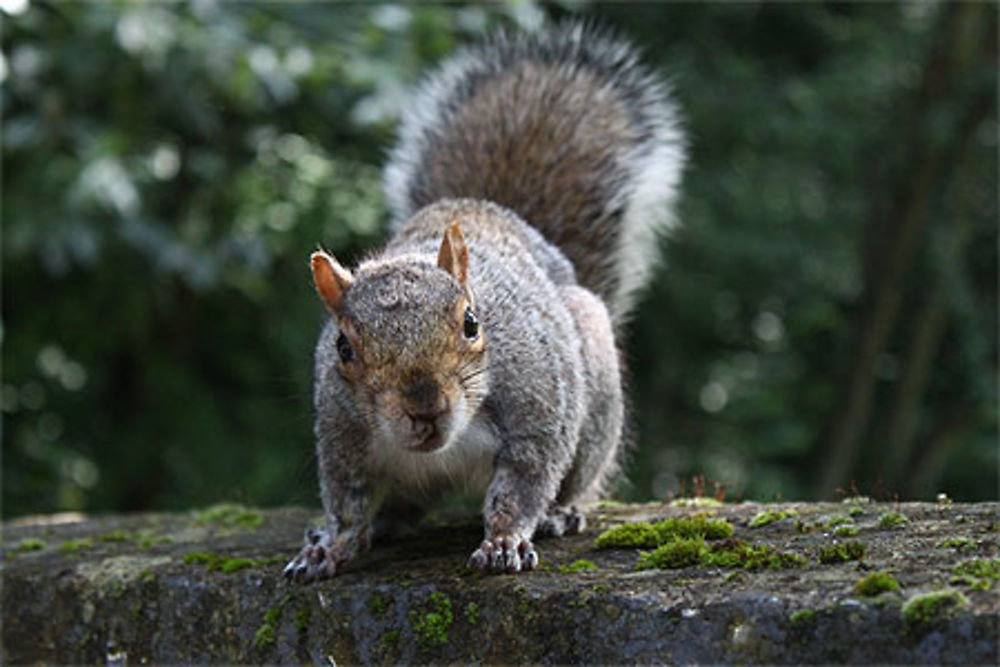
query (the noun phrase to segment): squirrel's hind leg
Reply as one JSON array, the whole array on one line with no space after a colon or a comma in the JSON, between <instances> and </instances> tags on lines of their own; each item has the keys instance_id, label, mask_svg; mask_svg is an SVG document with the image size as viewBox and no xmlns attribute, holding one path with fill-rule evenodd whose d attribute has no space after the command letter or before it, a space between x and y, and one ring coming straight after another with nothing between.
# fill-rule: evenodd
<instances>
[{"instance_id":1,"label":"squirrel's hind leg","mask_svg":"<svg viewBox=\"0 0 1000 667\"><path fill-rule=\"evenodd\" d=\"M535 538L557 537L580 534L586 527L586 515L575 506L553 506L547 515L539 523L535 533Z\"/></svg>"},{"instance_id":2,"label":"squirrel's hind leg","mask_svg":"<svg viewBox=\"0 0 1000 667\"><path fill-rule=\"evenodd\" d=\"M618 353L608 312L602 301L590 291L576 286L563 286L560 290L577 326L581 348L580 356L584 366L584 418L581 424L578 443L572 466L562 481L551 516L581 504L598 499L604 495L620 468L624 414L624 403Z\"/></svg>"}]
</instances>

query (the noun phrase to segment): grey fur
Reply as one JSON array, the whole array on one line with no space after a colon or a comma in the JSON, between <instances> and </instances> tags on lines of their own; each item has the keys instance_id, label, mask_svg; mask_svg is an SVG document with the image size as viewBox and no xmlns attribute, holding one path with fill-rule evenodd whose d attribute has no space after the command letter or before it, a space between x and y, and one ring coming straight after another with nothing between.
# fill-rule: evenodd
<instances>
[{"instance_id":1,"label":"grey fur","mask_svg":"<svg viewBox=\"0 0 1000 667\"><path fill-rule=\"evenodd\" d=\"M656 241L676 224L672 212L686 155L678 113L665 84L639 62L636 48L604 31L569 21L536 35L498 33L486 42L466 48L444 62L426 78L404 111L398 140L385 171L385 192L397 228L421 207L446 197L472 197L490 200L512 209L559 247L572 261L582 284L606 300L617 327L626 322L638 293L648 280L659 256ZM475 125L462 113L483 97L489 102ZM621 136L601 145L609 127L618 129ZM589 140L591 150L583 156L573 150ZM485 126L497 129L489 135L482 130ZM552 140L557 133L567 141Z\"/></svg>"},{"instance_id":2,"label":"grey fur","mask_svg":"<svg viewBox=\"0 0 1000 667\"><path fill-rule=\"evenodd\" d=\"M387 193L396 217L394 236L385 247L355 269L343 293L328 301L334 315L317 344L315 378L316 436L326 527L309 533L302 551L286 568L286 577L301 582L328 576L368 546L373 518L381 505L424 506L449 487L483 492L484 540L469 558L470 565L495 572L531 569L539 563L532 536L580 531L586 522L576 505L601 496L620 469L624 405L619 357L612 321L623 322L639 278L648 274L651 262L633 246L653 238L667 219L681 160L680 138L663 88L636 63L632 48L572 23L535 37L501 35L444 63L419 94L386 171ZM479 325L470 339L465 325L474 310ZM467 248L469 264L454 260ZM669 170L659 185L651 176ZM568 162L554 165L553 154Z\"/></svg>"}]
</instances>

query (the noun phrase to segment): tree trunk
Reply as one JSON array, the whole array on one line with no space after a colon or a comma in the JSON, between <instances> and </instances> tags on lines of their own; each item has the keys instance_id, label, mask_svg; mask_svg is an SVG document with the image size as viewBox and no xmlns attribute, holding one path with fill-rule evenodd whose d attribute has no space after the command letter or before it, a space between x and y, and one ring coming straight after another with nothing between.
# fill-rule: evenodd
<instances>
[{"instance_id":1,"label":"tree trunk","mask_svg":"<svg viewBox=\"0 0 1000 667\"><path fill-rule=\"evenodd\" d=\"M954 128L955 141L946 144L927 135L928 119L956 102L950 98L970 61L981 56L977 47L985 43L995 52L995 28L987 18L991 7L973 4L949 4L944 9L940 20L939 39L917 90L910 121L905 124L898 138L900 144L909 148L905 164L912 168L895 176L896 182L887 184L888 206L876 201L868 227L880 229L874 251L869 247L862 248L862 264L867 267L856 340L842 387L841 398L828 428L820 437L820 450L826 454L816 491L819 496L828 496L836 487L849 481L850 471L871 419L875 386L875 365L880 354L884 351L897 320L905 286L905 279L923 234L933 196L947 179L958 154L978 126L979 104L973 104L974 112L957 114L962 119Z\"/></svg>"}]
</instances>

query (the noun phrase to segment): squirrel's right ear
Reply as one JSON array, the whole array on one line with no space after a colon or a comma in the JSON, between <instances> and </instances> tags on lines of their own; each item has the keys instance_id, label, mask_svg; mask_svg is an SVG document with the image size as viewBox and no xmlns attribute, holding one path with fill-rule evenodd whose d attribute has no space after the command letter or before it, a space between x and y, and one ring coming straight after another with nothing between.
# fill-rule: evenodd
<instances>
[{"instance_id":1,"label":"squirrel's right ear","mask_svg":"<svg viewBox=\"0 0 1000 667\"><path fill-rule=\"evenodd\" d=\"M337 314L341 310L345 293L353 282L353 276L349 271L340 265L332 255L321 250L312 253L310 260L314 283L318 293L331 311Z\"/></svg>"},{"instance_id":2,"label":"squirrel's right ear","mask_svg":"<svg viewBox=\"0 0 1000 667\"><path fill-rule=\"evenodd\" d=\"M438 256L438 266L452 275L463 287L467 287L469 260L469 253L458 223L452 223L444 232Z\"/></svg>"}]
</instances>

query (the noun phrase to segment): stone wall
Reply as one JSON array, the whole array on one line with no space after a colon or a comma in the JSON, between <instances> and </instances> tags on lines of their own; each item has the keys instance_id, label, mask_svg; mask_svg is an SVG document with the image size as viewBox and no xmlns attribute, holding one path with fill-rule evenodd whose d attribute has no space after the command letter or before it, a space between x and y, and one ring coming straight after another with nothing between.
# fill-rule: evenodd
<instances>
[{"instance_id":1,"label":"stone wall","mask_svg":"<svg viewBox=\"0 0 1000 667\"><path fill-rule=\"evenodd\" d=\"M6 663L50 662L69 663L312 662L330 664L421 662L696 663L741 662L998 663L1000 504L877 504L854 498L841 504L715 505L706 501L648 505L604 505L592 509L586 535L538 542L542 568L522 575L485 576L465 570L465 559L481 537L475 520L426 522L415 534L384 540L334 580L307 586L290 585L281 578L283 563L295 553L304 527L316 514L297 509L259 511L224 505L193 513L79 517L39 517L3 525L2 661ZM641 552L655 548L595 548L598 533L623 523L699 516L727 520L735 532L692 537L686 522L636 528L623 537L653 536L669 545L641 562L673 567L637 569ZM867 589L857 583L874 572L892 575L867 579Z\"/></svg>"}]
</instances>

